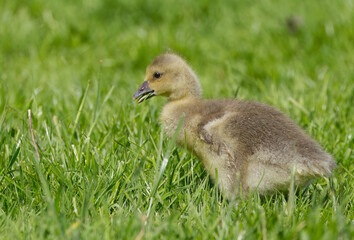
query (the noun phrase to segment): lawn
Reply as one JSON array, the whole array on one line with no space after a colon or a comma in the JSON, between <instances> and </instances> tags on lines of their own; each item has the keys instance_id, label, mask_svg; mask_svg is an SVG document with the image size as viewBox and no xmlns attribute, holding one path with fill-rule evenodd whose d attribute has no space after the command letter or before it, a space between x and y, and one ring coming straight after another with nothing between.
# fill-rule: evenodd
<instances>
[{"instance_id":1,"label":"lawn","mask_svg":"<svg viewBox=\"0 0 354 240\"><path fill-rule=\"evenodd\" d=\"M354 229L354 4L353 0L265 1L203 1L88 0L82 1L26 0L1 0L0 5L0 239L354 239ZM199 76L206 98L232 98L261 101L278 108L289 116L335 157L338 165L331 178L314 180L308 188L262 197L256 193L238 202L226 201L209 178L200 161L185 149L175 147L172 140L166 138L159 123L159 113L166 99L156 97L137 106L131 97L143 80L146 67L155 56L170 49L184 56ZM165 169L161 164L164 157L169 160Z\"/></svg>"}]
</instances>

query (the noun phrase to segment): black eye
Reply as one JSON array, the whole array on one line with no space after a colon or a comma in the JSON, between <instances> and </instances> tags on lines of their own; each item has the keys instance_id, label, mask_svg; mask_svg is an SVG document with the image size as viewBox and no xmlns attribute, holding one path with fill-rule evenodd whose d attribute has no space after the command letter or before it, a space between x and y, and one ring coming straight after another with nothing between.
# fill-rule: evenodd
<instances>
[{"instance_id":1,"label":"black eye","mask_svg":"<svg viewBox=\"0 0 354 240\"><path fill-rule=\"evenodd\" d=\"M157 72L156 71L153 75L154 78L157 79L161 77L163 75L161 73Z\"/></svg>"}]
</instances>

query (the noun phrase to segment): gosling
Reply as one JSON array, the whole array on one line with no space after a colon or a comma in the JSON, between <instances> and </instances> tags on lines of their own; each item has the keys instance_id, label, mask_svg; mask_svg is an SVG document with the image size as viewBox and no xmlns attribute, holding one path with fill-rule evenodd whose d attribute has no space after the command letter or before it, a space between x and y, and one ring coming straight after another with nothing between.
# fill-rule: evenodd
<instances>
[{"instance_id":1,"label":"gosling","mask_svg":"<svg viewBox=\"0 0 354 240\"><path fill-rule=\"evenodd\" d=\"M176 141L178 145L182 146L186 145L201 161L213 180L217 181L218 186L227 198L249 193L256 190L262 195L278 191L286 191L289 187L293 172L296 186L305 186L312 178L330 176L336 165L331 155L326 152L287 116L274 108L258 102L229 99L215 100L203 100L201 87L197 76L188 64L178 55L170 53L158 55L147 68L144 82L132 97L139 103L154 96L166 96L168 100L161 112L160 119L168 137L172 137L176 131L183 115L183 122Z\"/></svg>"}]
</instances>

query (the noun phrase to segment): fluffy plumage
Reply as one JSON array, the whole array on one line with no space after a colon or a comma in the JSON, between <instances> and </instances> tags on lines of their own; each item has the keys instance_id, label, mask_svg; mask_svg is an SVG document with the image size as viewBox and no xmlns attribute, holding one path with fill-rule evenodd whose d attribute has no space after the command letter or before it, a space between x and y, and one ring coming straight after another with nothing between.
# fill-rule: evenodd
<instances>
[{"instance_id":1,"label":"fluffy plumage","mask_svg":"<svg viewBox=\"0 0 354 240\"><path fill-rule=\"evenodd\" d=\"M201 88L197 76L185 61L180 57L174 54L162 54L155 58L151 64L147 67L145 79L143 84L133 96L139 103L146 99L156 95L167 96L168 100L162 110L160 119L168 136L172 137L176 130L182 116L184 116L183 124L177 139L177 143L183 146L186 140L188 149L194 152L203 163L210 175L214 179L217 171L218 175L217 183L227 197L236 196L240 191L246 193L257 189L262 195L278 190L286 190L291 180L291 171L295 167L295 183L300 186L305 185L311 178L329 176L336 165L331 155L322 150L319 144L313 140L299 127L285 115L276 109L261 103L249 101L240 101L231 99L217 100L203 100L201 96Z\"/></svg>"}]
</instances>

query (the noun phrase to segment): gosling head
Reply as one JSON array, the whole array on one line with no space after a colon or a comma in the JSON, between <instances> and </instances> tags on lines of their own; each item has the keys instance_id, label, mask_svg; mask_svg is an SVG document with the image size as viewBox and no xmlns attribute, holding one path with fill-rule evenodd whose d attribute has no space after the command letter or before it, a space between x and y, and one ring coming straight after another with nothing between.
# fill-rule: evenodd
<instances>
[{"instance_id":1,"label":"gosling head","mask_svg":"<svg viewBox=\"0 0 354 240\"><path fill-rule=\"evenodd\" d=\"M133 96L133 99L140 103L154 96L159 96L159 95L167 97L171 100L177 100L187 98L201 98L201 88L197 76L184 60L180 57L174 54L167 53L157 56L147 68L145 78L143 83Z\"/></svg>"}]
</instances>

